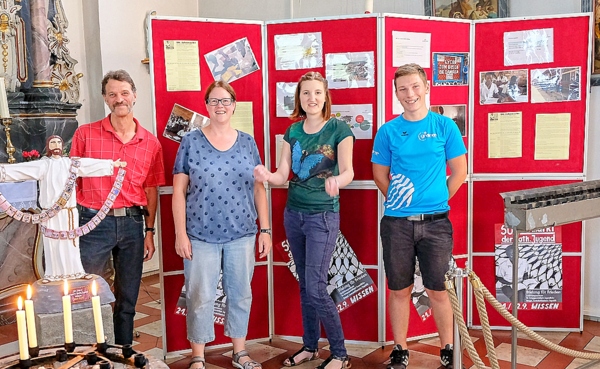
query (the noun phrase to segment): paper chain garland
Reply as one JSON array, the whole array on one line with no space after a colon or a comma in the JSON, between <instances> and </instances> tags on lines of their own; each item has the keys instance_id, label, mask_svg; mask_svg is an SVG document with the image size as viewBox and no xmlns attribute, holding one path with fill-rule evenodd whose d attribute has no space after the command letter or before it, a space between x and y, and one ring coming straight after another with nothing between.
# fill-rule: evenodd
<instances>
[{"instance_id":1,"label":"paper chain garland","mask_svg":"<svg viewBox=\"0 0 600 369\"><path fill-rule=\"evenodd\" d=\"M115 181L103 205L96 215L88 222L84 225L72 230L64 231L59 231L42 226L41 225L41 233L46 237L54 239L71 240L87 234L97 227L100 222L104 219L111 208L122 187L122 183L125 175L125 170L120 167Z\"/></svg>"},{"instance_id":2,"label":"paper chain garland","mask_svg":"<svg viewBox=\"0 0 600 369\"><path fill-rule=\"evenodd\" d=\"M58 200L48 209L43 210L41 213L37 214L24 213L12 206L8 200L0 193L0 211L4 212L13 219L23 222L28 223L38 224L56 216L65 206L70 198L75 185L77 171L81 163L77 158L72 158L69 177L62 193ZM66 231L59 231L48 228L45 226L41 226L41 232L46 237L54 239L69 239L71 240L89 233L106 217L121 189L126 172L124 168L119 168L115 181L103 205L96 215L86 224L75 229Z\"/></svg>"},{"instance_id":3,"label":"paper chain garland","mask_svg":"<svg viewBox=\"0 0 600 369\"><path fill-rule=\"evenodd\" d=\"M78 158L72 158L69 172L69 176L65 185L65 188L56 202L49 208L44 210L38 214L24 213L11 205L9 201L0 193L0 211L4 212L9 216L16 220L26 223L30 223L37 224L45 221L53 217L61 210L62 210L67 203L75 186L75 182L77 177L77 171L81 164ZM4 182L3 177L0 182Z\"/></svg>"}]
</instances>

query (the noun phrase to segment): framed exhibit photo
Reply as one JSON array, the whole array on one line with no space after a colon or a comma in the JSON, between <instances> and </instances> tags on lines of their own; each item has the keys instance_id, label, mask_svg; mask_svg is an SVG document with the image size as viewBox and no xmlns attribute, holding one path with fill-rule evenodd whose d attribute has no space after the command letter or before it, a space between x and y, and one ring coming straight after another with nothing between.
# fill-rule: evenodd
<instances>
[{"instance_id":1,"label":"framed exhibit photo","mask_svg":"<svg viewBox=\"0 0 600 369\"><path fill-rule=\"evenodd\" d=\"M600 74L600 0L594 0L593 10L594 12L594 26L593 30L594 34L594 53L592 70L592 74Z\"/></svg>"},{"instance_id":2,"label":"framed exhibit photo","mask_svg":"<svg viewBox=\"0 0 600 369\"><path fill-rule=\"evenodd\" d=\"M472 20L504 17L507 15L507 0L432 0L434 15L439 17L465 19L474 19Z\"/></svg>"}]
</instances>

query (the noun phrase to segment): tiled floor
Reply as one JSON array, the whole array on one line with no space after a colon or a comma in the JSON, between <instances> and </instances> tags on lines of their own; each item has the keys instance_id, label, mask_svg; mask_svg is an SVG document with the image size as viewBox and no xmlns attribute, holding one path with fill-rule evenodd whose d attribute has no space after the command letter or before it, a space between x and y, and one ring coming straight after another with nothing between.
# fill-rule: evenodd
<instances>
[{"instance_id":1,"label":"tiled floor","mask_svg":"<svg viewBox=\"0 0 600 369\"><path fill-rule=\"evenodd\" d=\"M140 292L135 323L135 329L139 335L135 339L134 348L139 351L143 351L157 358L164 359L171 369L187 369L190 355L170 354L165 358L162 349L162 330L160 306L160 288L158 275L144 277ZM539 344L519 334L518 369L574 369L590 361L576 359L554 352L550 352ZM263 369L280 369L284 359L299 349L301 345L298 340L286 340L279 338L250 343L246 346L252 358L262 363ZM584 331L580 333L556 332L541 333L546 339L567 348L600 352L600 322L585 320ZM386 361L391 350L391 344L384 347L377 345L358 345L346 344L350 356L353 369L370 368L384 369ZM434 369L440 367L439 358L439 341L434 338L409 343L410 357L409 369ZM494 331L494 342L501 369L510 368L511 342L511 331ZM231 368L231 348L207 349L206 357L208 369ZM485 364L489 366L482 331L472 329L470 333L479 354ZM10 348L11 343L3 344L16 338L16 327L14 331L0 330L0 348ZM316 360L299 365L298 369L311 369L323 360ZM328 357L327 346L324 342L319 355L324 358ZM464 354L464 363L467 368L474 367L472 361ZM600 368L600 363L594 363L586 368Z\"/></svg>"}]
</instances>

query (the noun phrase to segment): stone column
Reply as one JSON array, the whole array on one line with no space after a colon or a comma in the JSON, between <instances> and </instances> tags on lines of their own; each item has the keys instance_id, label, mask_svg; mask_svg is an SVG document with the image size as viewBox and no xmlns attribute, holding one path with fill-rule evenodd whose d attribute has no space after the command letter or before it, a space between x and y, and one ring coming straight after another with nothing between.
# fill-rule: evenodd
<instances>
[{"instance_id":1,"label":"stone column","mask_svg":"<svg viewBox=\"0 0 600 369\"><path fill-rule=\"evenodd\" d=\"M49 22L47 18L46 0L31 0L31 17L32 39L32 48L31 52L33 61L34 87L52 87L51 78L52 68L50 64L50 54L48 36L48 31Z\"/></svg>"}]
</instances>

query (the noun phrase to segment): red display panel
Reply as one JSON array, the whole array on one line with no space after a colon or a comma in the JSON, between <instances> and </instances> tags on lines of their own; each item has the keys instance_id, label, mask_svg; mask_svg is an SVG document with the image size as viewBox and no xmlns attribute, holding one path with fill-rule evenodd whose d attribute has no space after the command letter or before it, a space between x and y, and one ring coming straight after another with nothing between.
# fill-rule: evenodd
<instances>
[{"instance_id":1,"label":"red display panel","mask_svg":"<svg viewBox=\"0 0 600 369\"><path fill-rule=\"evenodd\" d=\"M417 32L431 34L431 47L430 68L424 68L430 83L430 105L465 105L467 113L469 109L469 86L433 86L432 76L433 70L432 53L470 53L470 32L471 22L458 20L429 18L421 19L405 18L386 16L384 20L385 38L385 52L384 69L384 81L385 113L384 117L386 122L396 117L393 113L393 107L392 103L396 101L394 85L394 75L398 66L393 64L394 54L393 31ZM464 144L468 147L468 129L465 128ZM469 122L465 121L465 127L469 127Z\"/></svg>"},{"instance_id":2,"label":"red display panel","mask_svg":"<svg viewBox=\"0 0 600 369\"><path fill-rule=\"evenodd\" d=\"M276 117L276 82L296 83L302 75L310 71L318 71L326 78L325 61L323 59L323 67L306 69L290 70L276 70L274 36L279 35L320 32L322 37L323 55L332 53L373 52L374 56L374 65L377 66L377 16L362 16L353 18L305 21L271 24L267 24L266 28L267 38L269 89L269 115L270 127L269 138L271 143L275 142L275 135L284 134L286 129L293 121L288 118ZM367 88L330 89L332 104L337 105L360 104L373 104L373 122L378 122L377 107L377 88L378 70L375 68L375 86ZM372 179L370 156L376 131L376 123L373 123L373 139L359 139L355 141L353 153L353 166L356 180ZM275 171L276 146L272 144L270 148L271 152L271 169Z\"/></svg>"},{"instance_id":3,"label":"red display panel","mask_svg":"<svg viewBox=\"0 0 600 369\"><path fill-rule=\"evenodd\" d=\"M580 296L581 290L581 256L563 256L562 261L562 276L563 280L562 289L562 310L518 310L518 319L527 326L533 329L538 328L565 328L576 329L580 328L581 310L582 309ZM473 256L473 270L479 277L485 286L491 293L496 297L495 260L494 256ZM510 326L510 324L493 308L486 304L490 323L493 326ZM474 301L473 306L473 325L481 325L481 321ZM563 232L563 237L566 236L567 232Z\"/></svg>"},{"instance_id":4,"label":"red display panel","mask_svg":"<svg viewBox=\"0 0 600 369\"><path fill-rule=\"evenodd\" d=\"M275 265L273 269L273 285L275 293L274 308L274 334L285 336L296 336L301 337L303 333L300 300L300 293L298 283L287 266ZM340 316L346 340L369 341L378 342L378 324L377 293L372 293L341 312ZM377 270L367 270L367 271L377 286ZM327 336L322 328L322 338Z\"/></svg>"},{"instance_id":5,"label":"red display panel","mask_svg":"<svg viewBox=\"0 0 600 369\"><path fill-rule=\"evenodd\" d=\"M156 119L156 132L163 148L165 169L165 173L171 173L179 144L162 136L165 127L174 104L178 104L204 115L208 116L204 100L205 90L214 80L204 55L242 38L246 38L252 50L257 63L260 69L230 83L236 93L238 102L252 102L252 108L254 131L254 135L261 157L264 162L264 99L263 94L264 78L262 72L262 25L258 23L241 23L232 21L184 20L152 19L151 23L152 33L152 48L153 56L151 66L153 73L153 82ZM167 91L165 65L164 40L190 40L197 41L199 50L201 91ZM167 186L172 185L172 176L167 176Z\"/></svg>"},{"instance_id":6,"label":"red display panel","mask_svg":"<svg viewBox=\"0 0 600 369\"><path fill-rule=\"evenodd\" d=\"M459 189L454 196L450 199L449 204L450 208L449 217L453 227L453 239L454 243L453 252L454 255L466 255L468 248L468 186L465 182Z\"/></svg>"},{"instance_id":7,"label":"red display panel","mask_svg":"<svg viewBox=\"0 0 600 369\"><path fill-rule=\"evenodd\" d=\"M579 16L539 19L475 23L475 49L474 78L476 82L474 98L474 130L473 173L583 173L586 114L587 82L589 53L588 46L590 31L590 18L587 14ZM524 69L528 69L528 101L531 101L531 69L562 68L566 67L580 67L579 90L580 100L544 103L528 103L480 104L479 77L481 72ZM553 28L554 48L554 61L549 63L508 66L504 66L503 39L506 32L524 31L545 28ZM571 113L568 160L534 160L535 144L536 114L553 114L556 113ZM522 112L522 158L489 158L488 137L488 114L499 112Z\"/></svg>"},{"instance_id":8,"label":"red display panel","mask_svg":"<svg viewBox=\"0 0 600 369\"><path fill-rule=\"evenodd\" d=\"M505 180L501 181L473 181L473 252L494 252L495 245L494 228L494 224L504 224L504 203L499 193L549 186L579 182L574 180L567 181L545 180L524 180L520 181L516 180ZM582 248L581 242L582 228L581 222L562 225L562 240L564 252L581 252Z\"/></svg>"}]
</instances>

